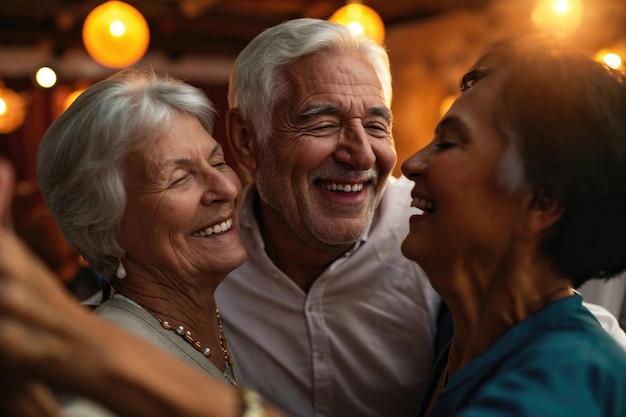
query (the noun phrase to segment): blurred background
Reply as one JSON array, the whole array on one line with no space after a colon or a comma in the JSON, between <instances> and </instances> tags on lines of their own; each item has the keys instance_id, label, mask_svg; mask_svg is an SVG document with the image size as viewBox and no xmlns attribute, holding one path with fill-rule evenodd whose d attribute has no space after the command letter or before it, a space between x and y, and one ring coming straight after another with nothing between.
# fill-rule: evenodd
<instances>
[{"instance_id":1,"label":"blurred background","mask_svg":"<svg viewBox=\"0 0 626 417\"><path fill-rule=\"evenodd\" d=\"M394 85L394 135L400 162L430 141L435 124L457 94L459 79L487 44L505 36L544 31L572 40L587 54L623 70L621 58L626 58L626 2L622 0L376 0L354 1L314 0L129 0L125 2L94 0L0 0L0 154L14 163L17 181L13 205L13 222L16 232L60 274L62 280L81 298L92 291L91 279L77 279L86 267L64 241L41 199L36 180L35 163L39 141L49 125L84 88L127 66L150 67L186 81L204 90L216 105L220 115L216 121L215 138L223 140L228 76L236 56L250 40L263 30L286 20L303 17L339 20L357 31L363 31L385 45L390 55ZM621 319L622 327L626 328L626 277L605 284L595 283L582 289L587 300L603 305Z\"/></svg>"}]
</instances>

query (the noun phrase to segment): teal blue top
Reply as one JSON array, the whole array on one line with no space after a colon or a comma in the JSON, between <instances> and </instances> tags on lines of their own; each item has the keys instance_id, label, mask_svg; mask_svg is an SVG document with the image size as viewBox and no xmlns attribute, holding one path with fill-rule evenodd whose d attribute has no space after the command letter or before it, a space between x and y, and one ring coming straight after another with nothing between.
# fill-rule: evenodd
<instances>
[{"instance_id":1,"label":"teal blue top","mask_svg":"<svg viewBox=\"0 0 626 417\"><path fill-rule=\"evenodd\" d=\"M555 302L511 328L484 353L457 371L449 380L428 417L576 417L626 417L626 351L604 330L593 316L582 304L582 296L577 295ZM447 360L448 346L439 359L437 363L418 416L422 416Z\"/></svg>"}]
</instances>

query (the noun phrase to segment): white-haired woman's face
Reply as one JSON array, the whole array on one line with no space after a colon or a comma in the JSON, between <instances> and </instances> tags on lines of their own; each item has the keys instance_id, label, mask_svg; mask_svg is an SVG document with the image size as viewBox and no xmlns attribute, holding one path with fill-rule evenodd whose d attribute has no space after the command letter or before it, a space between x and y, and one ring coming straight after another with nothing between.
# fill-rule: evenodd
<instances>
[{"instance_id":1,"label":"white-haired woman's face","mask_svg":"<svg viewBox=\"0 0 626 417\"><path fill-rule=\"evenodd\" d=\"M213 274L224 275L236 268L245 260L246 252L240 240L237 216L237 201L241 191L241 184L235 172L226 164L222 147L206 132L197 119L189 115L179 114L174 117L169 129L162 136L140 151L130 154L124 164L124 177L126 190L127 204L118 232L118 241L127 253L122 261L128 273L128 279L133 279L133 274L176 279L183 276L196 275L204 279Z\"/></svg>"}]
</instances>

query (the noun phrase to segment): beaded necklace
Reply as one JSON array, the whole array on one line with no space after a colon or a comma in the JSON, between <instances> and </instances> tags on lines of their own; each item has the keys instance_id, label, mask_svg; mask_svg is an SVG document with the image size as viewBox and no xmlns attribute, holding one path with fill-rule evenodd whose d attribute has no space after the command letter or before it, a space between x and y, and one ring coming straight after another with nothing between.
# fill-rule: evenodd
<instances>
[{"instance_id":1,"label":"beaded necklace","mask_svg":"<svg viewBox=\"0 0 626 417\"><path fill-rule=\"evenodd\" d=\"M160 324L162 328L173 331L180 336L199 352L203 354L208 360L212 355L212 350L208 347L203 348L200 341L193 338L191 331L186 329L181 325L175 327L168 322L161 319L155 313L139 304L133 300L120 294L115 294L113 297L123 299L136 305L150 313ZM234 377L233 370L233 362L229 352L227 342L223 332L223 327L219 312L217 308L215 308L219 331L219 342L223 358L224 358L224 370L222 373L228 382L234 386L238 386Z\"/></svg>"}]
</instances>

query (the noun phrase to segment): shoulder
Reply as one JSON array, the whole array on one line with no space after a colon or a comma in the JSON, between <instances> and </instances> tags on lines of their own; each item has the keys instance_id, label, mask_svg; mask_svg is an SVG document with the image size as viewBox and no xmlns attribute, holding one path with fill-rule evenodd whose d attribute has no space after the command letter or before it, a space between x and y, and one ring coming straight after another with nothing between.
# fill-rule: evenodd
<instances>
[{"instance_id":1,"label":"shoulder","mask_svg":"<svg viewBox=\"0 0 626 417\"><path fill-rule=\"evenodd\" d=\"M483 355L459 370L450 380L451 397L455 389L464 398L456 403L456 409L464 412L453 414L457 417L482 416L560 416L621 417L626 415L626 352L598 323L581 304L582 299L575 297L562 300L518 325L517 329L506 334Z\"/></svg>"},{"instance_id":2,"label":"shoulder","mask_svg":"<svg viewBox=\"0 0 626 417\"><path fill-rule=\"evenodd\" d=\"M587 372L591 370L600 371L609 375L618 370L624 371L623 379L626 383L626 352L616 340L586 313L589 318L582 316L569 317L562 319L554 318L555 325L535 329L541 336L534 338L516 352L516 361L521 366L529 366L544 367L551 369L562 366L561 372L574 373ZM571 363L576 363L576 367L571 367ZM544 317L549 321L551 317Z\"/></svg>"},{"instance_id":3,"label":"shoulder","mask_svg":"<svg viewBox=\"0 0 626 417\"><path fill-rule=\"evenodd\" d=\"M547 334L539 341L520 349L515 358L505 363L490 382L478 392L478 402L483 404L498 400L512 403L514 408L525 411L517 415L549 415L554 416L579 415L605 417L614 416L622 416L626 411L626 402L624 396L626 389L626 353L614 341L610 336L602 331L577 329L569 331L556 331L552 334ZM611 414L606 410L617 410L617 414Z\"/></svg>"},{"instance_id":4,"label":"shoulder","mask_svg":"<svg viewBox=\"0 0 626 417\"><path fill-rule=\"evenodd\" d=\"M594 304L583 302L583 306L591 312L601 325L604 330L619 344L626 350L626 333L622 330L616 317L604 307Z\"/></svg>"},{"instance_id":5,"label":"shoulder","mask_svg":"<svg viewBox=\"0 0 626 417\"><path fill-rule=\"evenodd\" d=\"M564 344L554 349L534 350L534 354L521 356L515 361L492 375L476 388L468 406L456 416L466 417L475 416L542 416L563 417L575 415L594 417L620 417L626 414L626 402L623 397L626 390L626 361L615 352L605 355L601 347L592 350L591 346L585 344L567 349Z\"/></svg>"},{"instance_id":6,"label":"shoulder","mask_svg":"<svg viewBox=\"0 0 626 417\"><path fill-rule=\"evenodd\" d=\"M153 340L155 337L161 340L160 333L160 325L156 319L144 309L140 307L120 299L112 298L103 303L94 310L94 314L105 320L110 322L147 340Z\"/></svg>"}]
</instances>

